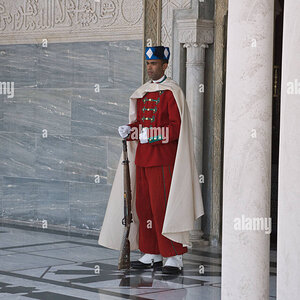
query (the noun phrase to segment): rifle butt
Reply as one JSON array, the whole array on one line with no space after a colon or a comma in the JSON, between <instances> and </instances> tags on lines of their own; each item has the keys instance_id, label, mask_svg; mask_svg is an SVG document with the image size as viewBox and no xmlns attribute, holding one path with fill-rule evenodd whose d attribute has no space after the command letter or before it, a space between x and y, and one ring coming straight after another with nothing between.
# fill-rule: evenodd
<instances>
[{"instance_id":1,"label":"rifle butt","mask_svg":"<svg viewBox=\"0 0 300 300\"><path fill-rule=\"evenodd\" d=\"M120 270L125 269L130 269L130 243L128 239L129 238L126 238L122 245L119 257L118 269Z\"/></svg>"}]
</instances>

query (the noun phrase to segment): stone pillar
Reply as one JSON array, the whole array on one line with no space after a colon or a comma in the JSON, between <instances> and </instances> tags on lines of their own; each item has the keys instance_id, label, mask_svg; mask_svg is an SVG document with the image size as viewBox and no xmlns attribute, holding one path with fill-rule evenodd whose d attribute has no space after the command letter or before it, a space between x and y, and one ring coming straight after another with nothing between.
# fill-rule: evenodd
<instances>
[{"instance_id":1,"label":"stone pillar","mask_svg":"<svg viewBox=\"0 0 300 300\"><path fill-rule=\"evenodd\" d=\"M223 167L223 142L224 126L223 122L225 90L225 66L224 62L226 57L226 32L227 30L226 15L228 11L228 0L219 0L215 2L215 17L214 40L214 60L213 64L214 72L213 92L214 96L213 103L213 133L212 160L211 164L212 172L211 197L212 200L210 214L210 241L213 246L218 246L221 242L221 230L222 208L222 187L223 179L222 181Z\"/></svg>"},{"instance_id":2,"label":"stone pillar","mask_svg":"<svg viewBox=\"0 0 300 300\"><path fill-rule=\"evenodd\" d=\"M197 169L199 175L203 174L202 173L203 141L203 117L204 95L204 90L200 91L201 85L203 89L204 87L205 59L205 49L209 46L206 44L199 45L198 43L186 43L182 46L187 49L186 72L186 97L190 111L193 126L194 140L194 150ZM203 233L201 229L201 218L195 221L194 230L190 231L191 239L192 243L194 244L200 241L202 237Z\"/></svg>"},{"instance_id":3,"label":"stone pillar","mask_svg":"<svg viewBox=\"0 0 300 300\"><path fill-rule=\"evenodd\" d=\"M186 97L190 112L193 127L194 143L194 150L198 175L202 174L203 142L203 113L204 95L205 53L205 48L207 48L209 44L213 42L213 24L211 21L195 19L189 19L185 20L178 20L178 41L183 44L183 47L187 49L186 58ZM195 243L199 242L203 234L201 230L201 220L199 219L195 221L194 229L191 233L191 241Z\"/></svg>"},{"instance_id":4,"label":"stone pillar","mask_svg":"<svg viewBox=\"0 0 300 300\"><path fill-rule=\"evenodd\" d=\"M161 0L143 0L144 14L144 34L143 41L144 47L143 51L147 47L157 46L161 44L161 21L162 5ZM143 81L144 83L149 80L146 65L145 57L144 54L142 58L143 60Z\"/></svg>"},{"instance_id":5,"label":"stone pillar","mask_svg":"<svg viewBox=\"0 0 300 300\"><path fill-rule=\"evenodd\" d=\"M283 45L282 70L281 105L280 130L279 171L278 198L278 224L277 269L277 299L282 300L288 299L293 300L299 299L300 289L299 281L300 275L300 262L299 258L300 248L300 188L299 184L300 176L300 137L299 133L300 123L300 61L299 57L300 37L300 21L298 17L300 9L300 1L286 0L284 4Z\"/></svg>"},{"instance_id":6,"label":"stone pillar","mask_svg":"<svg viewBox=\"0 0 300 300\"><path fill-rule=\"evenodd\" d=\"M204 85L205 63L205 50L208 46L207 44L191 43L186 43L182 46L187 49L186 72L186 97L188 105L190 110L193 127L194 139L194 149L197 168L198 174L202 174L202 164L203 142L203 117L204 95Z\"/></svg>"},{"instance_id":7,"label":"stone pillar","mask_svg":"<svg viewBox=\"0 0 300 300\"><path fill-rule=\"evenodd\" d=\"M223 198L223 231L222 254L222 300L238 300L269 299L269 250L270 236L264 230L268 228L259 222L259 226L254 223L257 218L263 218L262 220L270 221L271 156L272 103L272 69L274 0L264 0L257 2L250 0L229 0L228 17L227 64L225 110L224 165Z\"/></svg>"}]
</instances>

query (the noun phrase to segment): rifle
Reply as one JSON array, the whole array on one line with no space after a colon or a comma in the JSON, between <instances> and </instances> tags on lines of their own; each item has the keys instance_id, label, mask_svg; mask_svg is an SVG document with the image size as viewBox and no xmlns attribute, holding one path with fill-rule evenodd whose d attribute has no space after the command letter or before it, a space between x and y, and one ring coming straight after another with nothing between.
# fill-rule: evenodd
<instances>
[{"instance_id":1,"label":"rifle","mask_svg":"<svg viewBox=\"0 0 300 300\"><path fill-rule=\"evenodd\" d=\"M119 270L124 269L130 269L130 243L129 239L130 225L132 221L131 204L132 195L131 194L130 180L129 163L127 151L126 137L122 140L123 146L123 170L124 174L123 178L124 188L124 218L122 219L122 223L125 227L122 240L119 258L118 268Z\"/></svg>"}]
</instances>

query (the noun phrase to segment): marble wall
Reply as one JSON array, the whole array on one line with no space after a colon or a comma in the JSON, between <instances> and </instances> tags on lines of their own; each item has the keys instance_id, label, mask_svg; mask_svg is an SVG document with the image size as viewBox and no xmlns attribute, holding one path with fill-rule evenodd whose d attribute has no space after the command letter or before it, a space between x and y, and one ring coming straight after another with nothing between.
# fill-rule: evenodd
<instances>
[{"instance_id":1,"label":"marble wall","mask_svg":"<svg viewBox=\"0 0 300 300\"><path fill-rule=\"evenodd\" d=\"M10 219L34 222L45 220L50 224L86 229L99 229L102 222L117 162L121 153L121 142L117 132L118 126L128 123L128 99L132 92L141 84L142 74L142 40L120 41L51 43L45 48L40 44L0 45L0 83L14 82L14 98L9 96L2 87L0 98L0 204L2 219Z\"/></svg>"}]
</instances>

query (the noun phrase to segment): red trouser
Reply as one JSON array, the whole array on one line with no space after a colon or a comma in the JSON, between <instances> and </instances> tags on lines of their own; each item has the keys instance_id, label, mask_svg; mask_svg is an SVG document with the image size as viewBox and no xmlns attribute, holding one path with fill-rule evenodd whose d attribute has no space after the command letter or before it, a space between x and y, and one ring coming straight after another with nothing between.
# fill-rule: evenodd
<instances>
[{"instance_id":1,"label":"red trouser","mask_svg":"<svg viewBox=\"0 0 300 300\"><path fill-rule=\"evenodd\" d=\"M168 257L176 255L180 255L187 252L187 248L182 246L182 244L172 241L161 234L162 230L169 192L173 170L173 166L142 167L136 166L136 208L140 223L139 228L139 248L143 253L156 254L160 254L164 257ZM181 220L174 220L175 223Z\"/></svg>"}]
</instances>

